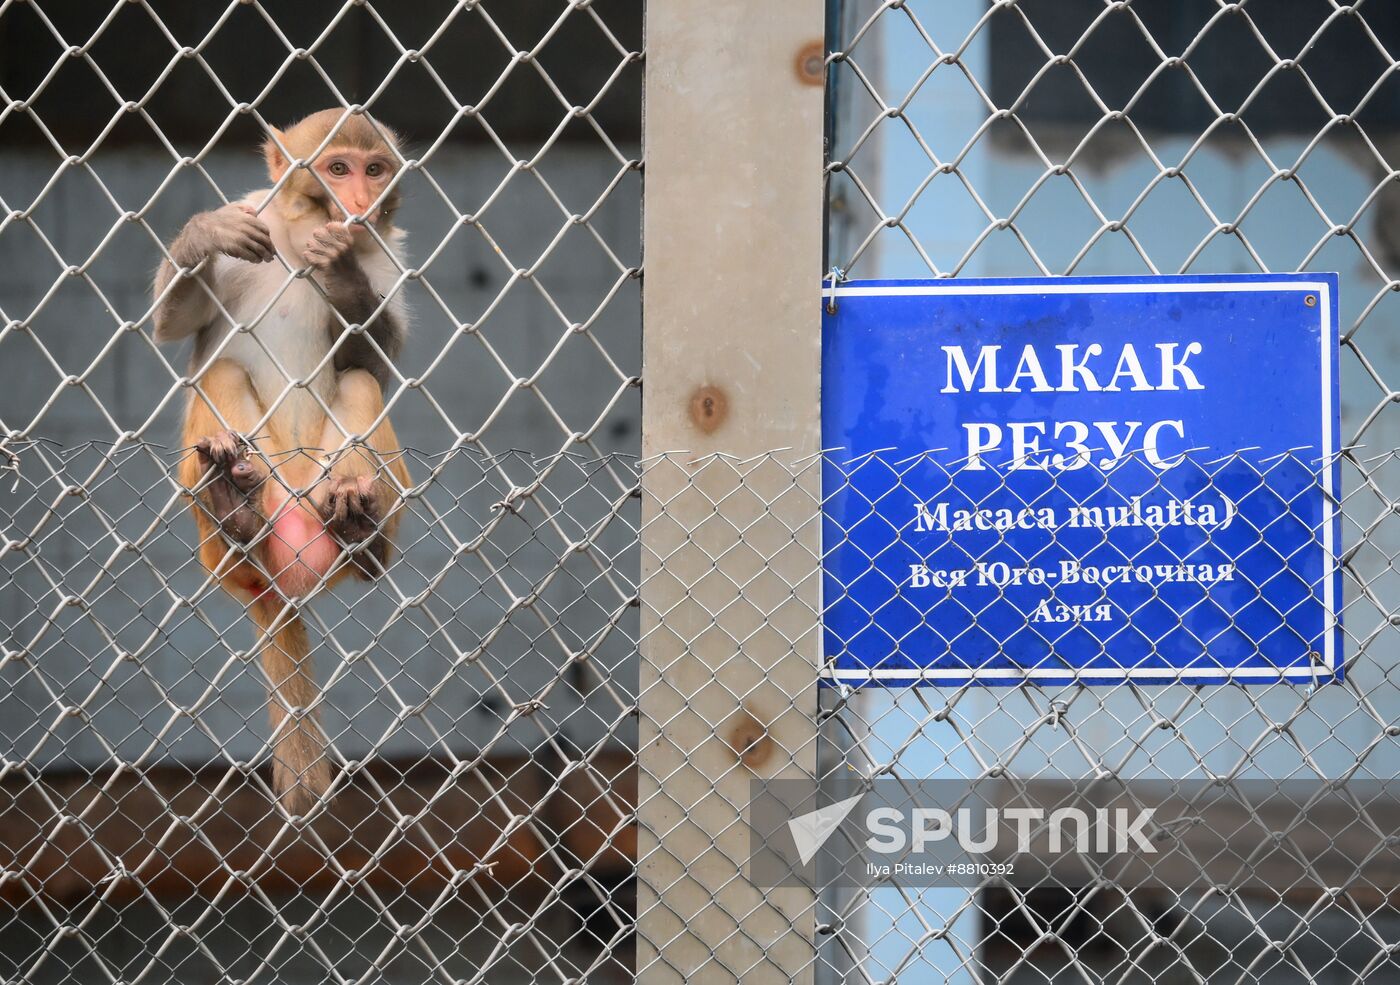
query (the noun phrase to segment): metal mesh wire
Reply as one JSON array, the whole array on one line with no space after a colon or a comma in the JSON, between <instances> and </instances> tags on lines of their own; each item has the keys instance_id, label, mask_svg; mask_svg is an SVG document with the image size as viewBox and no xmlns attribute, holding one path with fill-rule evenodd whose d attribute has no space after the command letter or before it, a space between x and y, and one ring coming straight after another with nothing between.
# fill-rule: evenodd
<instances>
[{"instance_id":1,"label":"metal mesh wire","mask_svg":"<svg viewBox=\"0 0 1400 985\"><path fill-rule=\"evenodd\" d=\"M1190 454L1163 471L1131 451L1119 460L1028 477L1011 462L976 465L935 452L916 456L665 455L643 462L643 706L652 708L643 745L677 752L641 761L642 863L654 869L640 902L639 970L666 980L683 978L696 961L724 974L902 977L1016 981L1072 968L1094 981L1115 973L1165 980L1268 980L1327 969L1362 980L1392 969L1395 921L1386 887L1394 877L1388 810L1394 724L1384 707L1390 683L1366 658L1377 637L1369 588L1377 567L1324 545L1363 538L1400 462L1394 453L1321 462L1305 454ZM672 881L670 862L719 854L743 867L752 844L730 814L695 816L673 806L695 782L724 791L738 812L751 776L804 778L847 796L867 781L907 784L911 792L926 778L1007 784L1040 804L1057 782L1213 781L1227 790L1339 778L1370 791L1320 824L1305 810L1261 812L1265 843L1229 838L1230 819L1207 811L1204 824L1231 845L1230 866L1214 855L1174 855L1150 889L1105 872L1085 891L1046 876L1030 887L990 873L974 886L931 888L896 874L854 888L841 868L804 874L817 891L815 962L790 948L803 926L780 889L743 897L699 863ZM1251 678L1247 686L1161 684L1151 670L1217 676L1240 643L1244 666L1293 668ZM733 922L720 950L698 949L682 913L712 919L717 908ZM781 719L808 698L813 681L823 683L816 729L786 741ZM811 676L757 676L739 657L766 653L775 670L791 655L808 655ZM1158 523L1137 506L1176 497L1214 513ZM919 561L937 555L959 558L964 579L932 577ZM1008 688L973 679L986 666L1035 678ZM713 663L711 680L680 671L682 661L698 653ZM1097 688L1124 665L1150 668L1133 683ZM745 736L745 709L780 710ZM1324 657L1324 641L1335 618L1344 626L1340 646ZM699 738L724 735L733 754L716 756ZM1186 847L1190 835L1164 826L1152 835ZM1312 607L1325 618L1306 632L1294 618ZM1174 536L1186 525L1201 533L1188 549ZM816 625L824 627L820 662L809 644ZM1341 597L1328 589L1338 564L1346 582ZM824 570L820 604L809 601L817 570ZM940 688L902 687L923 675L939 680ZM1344 663L1345 682L1335 684L1327 660ZM863 686L882 678L902 685L892 692ZM1093 573L1071 586L1063 566ZM855 858L876 860L853 834ZM1013 578L1018 565L1045 580ZM1297 549L1277 551L1285 530Z\"/></svg>"},{"instance_id":2,"label":"metal mesh wire","mask_svg":"<svg viewBox=\"0 0 1400 985\"><path fill-rule=\"evenodd\" d=\"M1388 118L1371 121L1397 76L1390 10L1375 3L1286 5L1296 36L1280 39L1276 4L1191 3L1163 17L1141 4L847 2L835 5L827 78L836 124L829 158L832 263L851 276L1342 269L1347 453L1342 463L1346 683L1213 688L950 687L871 693L824 686L810 740L788 746L733 711L759 699L806 710L819 680L817 570L823 459L668 456L637 463L640 3L112 3L0 0L0 132L8 164L0 188L0 566L0 853L0 974L12 981L601 981L803 976L864 981L1380 981L1393 972L1400 927L1387 886L1368 875L1209 894L1016 888L827 890L817 900L815 948L781 895L734 893L743 858L734 817L679 816L637 834L638 804L663 817L678 780L730 794L750 763L817 776L1073 778L1121 774L1395 778L1395 510L1394 364L1383 328L1398 284L1387 225L1395 174ZM393 289L414 310L414 332L385 397L410 468L396 553L384 576L321 595L307 608L337 796L305 821L280 809L269 785L266 690L244 614L192 557L198 543L175 471L191 450L170 439L188 386L178 354L152 342L149 274L184 219L262 185L250 147L276 124L325 105L367 110L410 133L401 182L412 249ZM727 736L729 759L635 764L640 686L682 699L644 734L675 753L706 733ZM811 659L802 681L762 678L723 657L752 650ZM667 654L720 653L703 680L660 680ZM728 920L723 954L695 949L685 914ZM636 869L680 860L686 876L632 898ZM1280 127L1271 87L1286 82L1292 123ZM1188 108L1162 109L1153 87L1170 83ZM1210 66L1238 62L1246 83L1217 82ZM1132 68L1103 71L1105 42ZM1366 84L1337 90L1338 66Z\"/></svg>"},{"instance_id":3,"label":"metal mesh wire","mask_svg":"<svg viewBox=\"0 0 1400 985\"><path fill-rule=\"evenodd\" d=\"M1395 784L1396 753L1394 469L1396 364L1391 343L1397 261L1393 248L1394 125L1388 110L1397 64L1392 8L1368 3L927 3L843 2L827 63L835 126L828 166L832 222L830 263L847 276L967 276L1326 270L1341 272L1343 435L1353 449L1343 466L1346 684L1325 687L929 689L863 696L843 706L839 718L863 770L891 776L1075 778L1149 770L1187 780L1247 774L1277 778L1364 777ZM1006 888L990 878L980 889L860 890L835 909L826 961L835 970L855 961L869 981L1384 981L1393 976L1400 925L1389 891L1364 878L1333 886L1281 884L1230 894Z\"/></svg>"},{"instance_id":4,"label":"metal mesh wire","mask_svg":"<svg viewBox=\"0 0 1400 985\"><path fill-rule=\"evenodd\" d=\"M7 981L618 981L630 973L638 505L635 458L639 411L640 3L591 0L542 4L306 2L200 4L0 2L0 143L7 147L0 196L0 364L0 441L6 473L0 492L0 855L0 977ZM411 311L412 332L383 397L408 469L394 556L381 576L319 593L305 609L320 696L292 714L318 714L332 749L333 795L305 819L286 813L271 790L267 682L244 609L195 558L200 541L177 469L195 450L180 445L177 421L191 390L187 350L155 345L149 278L185 219L266 186L256 146L275 127L325 107L372 114L407 137L396 181L411 245L385 302ZM272 353L285 385L269 411L312 390ZM273 305L301 285L289 266ZM286 463L265 461L274 483Z\"/></svg>"},{"instance_id":5,"label":"metal mesh wire","mask_svg":"<svg viewBox=\"0 0 1400 985\"><path fill-rule=\"evenodd\" d=\"M134 979L153 957L139 935L168 933L178 957L151 976L258 979L291 961L286 975L316 977L330 967L348 980L397 964L403 980L422 980L436 964L461 977L543 974L551 959L579 974L590 959L616 973L615 949L630 929L628 829L634 794L627 724L634 703L625 669L635 638L636 504L631 460L482 456L470 451L408 456L423 480L403 530L402 553L372 588L318 600L313 611L322 673L321 714L340 767L329 808L302 827L277 810L263 767L267 717L238 681L259 676L241 614L194 561L163 571L150 558L187 550L191 531L160 516L178 489L171 473L145 488L129 484L151 457L170 462L179 455L147 446L58 448L26 442L12 445L24 467L4 507L6 593L20 595L27 613L7 625L5 835L7 976L58 981L92 967ZM267 926L250 940L230 934L226 921L253 927L258 912ZM528 492L502 477L530 474ZM508 956L480 945L513 942ZM381 956L365 950L364 940L380 939ZM622 492L603 493L621 476Z\"/></svg>"}]
</instances>

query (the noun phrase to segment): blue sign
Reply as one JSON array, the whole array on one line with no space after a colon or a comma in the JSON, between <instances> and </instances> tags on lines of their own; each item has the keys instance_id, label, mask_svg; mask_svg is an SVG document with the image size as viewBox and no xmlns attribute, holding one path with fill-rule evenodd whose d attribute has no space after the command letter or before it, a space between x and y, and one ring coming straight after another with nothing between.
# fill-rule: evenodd
<instances>
[{"instance_id":1,"label":"blue sign","mask_svg":"<svg viewBox=\"0 0 1400 985\"><path fill-rule=\"evenodd\" d=\"M825 679L854 685L1166 682L1209 683L1327 682L1341 679L1337 361L1336 274L848 282L824 291L822 440L829 451L824 468L823 564Z\"/></svg>"}]
</instances>

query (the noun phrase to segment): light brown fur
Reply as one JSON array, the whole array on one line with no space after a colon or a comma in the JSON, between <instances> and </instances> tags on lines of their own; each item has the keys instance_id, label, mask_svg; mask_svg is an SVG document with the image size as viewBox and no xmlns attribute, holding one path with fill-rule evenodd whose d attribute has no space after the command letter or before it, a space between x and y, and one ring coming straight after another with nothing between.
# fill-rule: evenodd
<instances>
[{"instance_id":1,"label":"light brown fur","mask_svg":"<svg viewBox=\"0 0 1400 985\"><path fill-rule=\"evenodd\" d=\"M244 553L223 536L215 517L198 494L193 494L191 511L197 525L200 561L244 607L259 631L259 656L268 680L273 753L273 785L290 813L306 814L328 791L332 777L317 701L320 693L314 679L307 632L295 604L282 599L269 585L268 566L253 553ZM248 436L265 411L257 402L242 368L227 360L215 360L201 376L187 413L183 434L183 447L192 448L203 438L226 428ZM403 514L398 509L398 490L411 482L394 429L387 418L364 441L369 451L353 448L336 458L329 475L342 478L372 476L385 501L393 504L380 526L380 536L392 543ZM264 518L271 514L270 502L286 497L282 482L295 489L306 488L324 470L314 451L301 449L278 434L275 423L255 440L259 459L273 463L277 473L263 482L255 504ZM333 405L341 426L351 434L365 434L382 410L382 399L372 376L356 369L350 385L359 391L360 401L343 400ZM179 463L178 476L182 485L193 492L205 485L210 471L192 451ZM330 486L322 480L304 497L289 497L292 509L305 504L321 512ZM345 562L324 579L323 587L329 587L351 573L364 577L360 567ZM344 443L334 424L327 421L323 448L338 448ZM294 709L307 709L306 715L289 717Z\"/></svg>"},{"instance_id":2,"label":"light brown fur","mask_svg":"<svg viewBox=\"0 0 1400 985\"><path fill-rule=\"evenodd\" d=\"M382 386L389 368L363 363L364 352L341 348L332 376L318 375L329 415L303 391L291 391L298 403L285 393L269 396L242 336L232 335L203 290L213 291L227 310L245 294L286 278L279 264L257 265L270 259L274 246L294 266L312 266L330 301L347 321L360 322L392 359L402 344L401 310L383 310L363 269L378 270L373 246L344 227L312 226L351 211L300 169L276 195L265 224L244 204L195 216L174 242L156 280L156 337L163 341L197 332L193 371L196 380L183 427L183 443L193 450L179 464L178 479L191 495L202 564L242 603L259 632L259 655L270 687L274 787L288 811L305 815L324 797L333 780L327 739L321 725L309 640L298 609L306 597L352 573L365 579L381 573L401 517L398 492L410 482L397 438L383 410ZM277 137L297 157L309 157L343 114L337 110L318 113ZM269 340L307 338L327 351L340 330L322 299L320 324L275 323L266 329ZM323 155L345 146L374 154L389 151L364 118L350 117ZM387 200L368 220L397 248ZM265 150L274 183L288 164L270 140ZM202 285L183 271L203 262ZM258 430L272 402L283 401ZM327 340L302 333L329 332ZM360 436L360 443L347 442L345 434ZM209 360L222 343L222 357Z\"/></svg>"}]
</instances>

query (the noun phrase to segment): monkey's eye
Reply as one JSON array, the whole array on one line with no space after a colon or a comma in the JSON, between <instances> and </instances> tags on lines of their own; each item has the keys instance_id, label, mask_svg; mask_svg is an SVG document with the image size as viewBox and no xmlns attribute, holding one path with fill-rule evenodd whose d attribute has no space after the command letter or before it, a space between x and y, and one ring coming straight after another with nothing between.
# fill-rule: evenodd
<instances>
[{"instance_id":1,"label":"monkey's eye","mask_svg":"<svg viewBox=\"0 0 1400 985\"><path fill-rule=\"evenodd\" d=\"M383 165L378 163L372 163L366 166L365 172L368 177L378 177L383 173L384 169Z\"/></svg>"},{"instance_id":2,"label":"monkey's eye","mask_svg":"<svg viewBox=\"0 0 1400 985\"><path fill-rule=\"evenodd\" d=\"M332 163L328 169L331 174L339 177L343 177L349 174L350 170L346 163L338 161Z\"/></svg>"}]
</instances>

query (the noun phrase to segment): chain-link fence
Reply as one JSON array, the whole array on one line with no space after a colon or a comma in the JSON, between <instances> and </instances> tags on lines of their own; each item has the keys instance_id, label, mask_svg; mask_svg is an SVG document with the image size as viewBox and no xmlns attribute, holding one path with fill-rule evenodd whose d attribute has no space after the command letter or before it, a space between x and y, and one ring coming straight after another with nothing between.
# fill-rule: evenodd
<instances>
[{"instance_id":1,"label":"chain-link fence","mask_svg":"<svg viewBox=\"0 0 1400 985\"><path fill-rule=\"evenodd\" d=\"M641 458L642 2L176 2L0 1L0 831L0 973L6 981L218 982L995 981L1382 981L1394 972L1400 928L1385 870L1327 868L1212 887L1019 884L994 876L957 886L815 880L816 891L758 886L746 869L748 780L1010 780L1031 793L1090 778L1395 780L1396 539L1394 277L1396 14L1388 5L1307 0L1157 4L1054 0L849 0L827 4L828 277L1339 270L1345 451L1334 463L1224 449L1145 484L1184 503L1223 490L1233 504L1289 470L1296 498L1269 499L1273 520L1318 535L1318 470L1339 475L1332 577L1305 567L1266 634L1236 617L1272 576L1178 554L1170 536L1144 522L1137 553L1074 569L1073 591L1002 583L995 518L978 546L909 502L898 527L846 505L943 488L956 463L875 456L709 453L781 446L808 408L784 383L808 367L796 353L739 387L743 334L725 333L692 392L671 394L675 365L648 364L653 409L677 396L694 434ZM649 211L711 227L772 298L804 296L778 273L797 237L763 206L773 142L822 82L812 3L784 9L666 3L647 78L683 98L651 100ZM245 201L271 222L287 189L335 195L316 163L367 116L400 134L366 223L393 200L408 245L374 231L379 297L351 318L290 242L275 241L269 294L246 315L214 296L235 329L215 344L157 342L164 259L191 281L219 273L173 248L189 218ZM1230 646L1292 671L1269 683L1086 686L1085 662L1139 659L1165 640L1197 642L1202 673ZM715 329L742 286L693 263L671 234L647 244L654 285L690 281L703 303L648 304L649 336ZM239 336L253 337L272 387L228 449L180 428L187 406L232 407L208 374ZM1303 832L1282 815L1264 818L1303 857L1345 847L1343 863L1389 845L1385 825ZM306 364L259 329L285 323L311 279L328 341ZM331 107L334 132L268 177L257 148L309 112ZM355 372L350 353L393 360L349 427L324 371ZM668 136L718 116L722 164L684 175ZM1047 492L1063 510L1129 509L1090 468ZM914 652L942 655L940 687L855 688L872 669L903 686ZM957 677L991 652L1042 677L995 689ZM333 420L305 441L265 442L292 406ZM1344 619L1335 653L1296 617L1317 603ZM965 551L966 587L923 559L943 548ZM1062 576L1069 549L1052 523L1038 565ZM375 331L403 307L412 326L400 353ZM1086 624L1126 588L1138 595L1117 618ZM781 412L752 415L758 388L784 392ZM1262 542L1257 517L1217 536ZM1164 607L1157 579L1197 594ZM762 335L776 316L766 309L737 330ZM329 526L297 541L285 517ZM816 337L819 269L810 271L810 323Z\"/></svg>"},{"instance_id":2,"label":"chain-link fence","mask_svg":"<svg viewBox=\"0 0 1400 985\"><path fill-rule=\"evenodd\" d=\"M1366 565L1336 548L1365 538L1397 464L1394 453L1320 460L1306 453L1186 453L1163 469L1159 455L1105 452L1067 472L941 454L663 456L643 462L642 586L643 738L640 857L653 868L642 899L639 967L663 978L684 977L689 961L721 965L725 974L834 979L877 972L895 979L1007 980L1056 975L1056 963L1100 977L1273 980L1294 975L1385 976L1395 963L1387 939L1399 929L1385 890L1395 875L1389 746L1397 731L1382 707L1386 685L1363 658L1376 639ZM924 857L902 840L892 855L877 854L869 830L824 830L808 858L794 827L806 813L853 796L888 809L938 808L951 812L967 798L1049 811L1086 802L1084 790L1150 790L1159 783L1191 808L1143 829L1158 855L1063 859L1053 849L954 856L1015 864L961 880L869 870L869 863L917 863ZM723 949L703 950L667 895L702 914L717 906L734 918ZM692 817L674 806L695 785L722 790L761 833L726 816ZM707 854L720 851L763 890L739 904L729 882L704 871ZM821 707L795 742L782 719L799 713L819 681ZM782 790L777 815L750 778ZM701 654L709 677L676 671ZM745 665L753 652L770 654L767 673ZM718 751L700 741L708 733L725 737ZM679 874L686 851L700 858Z\"/></svg>"},{"instance_id":3,"label":"chain-link fence","mask_svg":"<svg viewBox=\"0 0 1400 985\"><path fill-rule=\"evenodd\" d=\"M841 709L863 772L900 777L1015 777L1027 782L1152 774L1190 781L1245 776L1281 779L1364 778L1395 786L1396 759L1394 463L1396 350L1394 344L1395 77L1400 38L1390 4L1285 1L1248 3L872 2L842 3L829 41L831 266L852 277L1006 276L1338 270L1342 302L1342 534L1345 684L1183 688L1095 687L946 688L861 694ZM843 961L855 954L870 981L1386 981L1392 976L1400 923L1385 879L1280 880L1220 894L1106 884L1082 890L1008 885L993 877L974 888L865 889L846 899L829 923Z\"/></svg>"},{"instance_id":4,"label":"chain-link fence","mask_svg":"<svg viewBox=\"0 0 1400 985\"><path fill-rule=\"evenodd\" d=\"M630 977L637 614L635 461L639 434L640 3L86 2L0 2L0 439L6 471L0 494L0 855L0 978L6 981L621 981ZM307 222L338 219L331 197L371 226L354 250L379 296L358 316L327 290L308 307ZM175 239L189 219L246 200L278 248L270 263L180 252ZM339 587L281 594L297 563L277 569L278 548L309 557L278 525L311 509L335 529L334 559L316 574ZM367 119L403 138L363 167L373 208L335 185L360 158L326 164ZM228 338L166 344L154 327L183 304L237 324ZM237 467L208 456L221 429L181 430L187 408L206 408L245 440ZM262 373L250 421L216 375L220 355ZM293 122L328 106L333 125L321 146L294 147ZM324 418L330 438L268 443L292 414ZM365 485L329 496L338 468L366 454ZM266 175L260 145L277 134L292 166ZM352 390L356 364L378 372L378 395ZM410 324L401 352L380 330L392 316ZM307 363L297 345L321 332L328 341ZM342 409L373 408L360 434ZM184 271L151 285L163 258ZM394 529L391 550L375 540L375 524ZM373 348L393 363L357 364ZM201 278L212 295L178 293Z\"/></svg>"}]
</instances>

